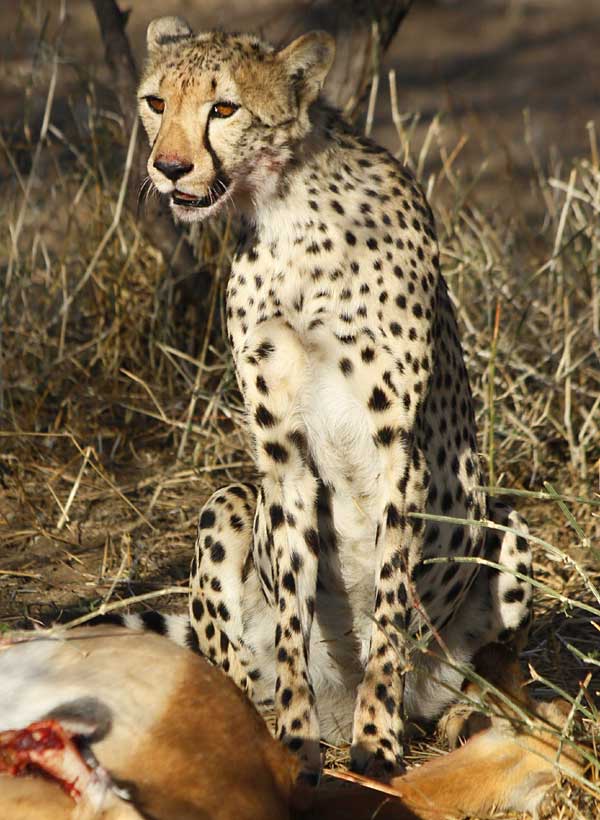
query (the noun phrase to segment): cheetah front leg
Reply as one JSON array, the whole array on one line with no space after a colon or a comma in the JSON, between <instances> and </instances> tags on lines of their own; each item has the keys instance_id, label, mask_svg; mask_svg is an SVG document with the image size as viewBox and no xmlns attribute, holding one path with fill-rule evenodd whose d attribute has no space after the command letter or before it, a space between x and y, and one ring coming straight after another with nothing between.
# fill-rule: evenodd
<instances>
[{"instance_id":1,"label":"cheetah front leg","mask_svg":"<svg viewBox=\"0 0 600 820\"><path fill-rule=\"evenodd\" d=\"M423 522L409 517L409 513L424 510L426 495L426 472L425 461L413 434L407 434L383 422L375 439L384 458L387 483L377 537L376 549L379 557L370 648L366 669L358 691L354 717L352 759L354 769L363 770L369 765L374 774L390 775L401 761L404 725L403 692L403 678L407 669L408 651L406 635L410 612L410 572L421 556Z\"/></svg>"},{"instance_id":2,"label":"cheetah front leg","mask_svg":"<svg viewBox=\"0 0 600 820\"><path fill-rule=\"evenodd\" d=\"M311 773L319 772L320 766L319 742L320 734L314 694L309 672L309 641L315 606L319 540L317 526L317 480L309 462L301 412L301 395L309 377L307 356L298 335L284 322L274 319L259 325L235 362L247 405L251 429L255 439L257 465L263 477L262 488L267 525L267 533L258 555L256 543L254 558L262 577L270 580L278 613L275 637L276 671L275 699L278 736L293 750L299 753Z\"/></svg>"}]
</instances>

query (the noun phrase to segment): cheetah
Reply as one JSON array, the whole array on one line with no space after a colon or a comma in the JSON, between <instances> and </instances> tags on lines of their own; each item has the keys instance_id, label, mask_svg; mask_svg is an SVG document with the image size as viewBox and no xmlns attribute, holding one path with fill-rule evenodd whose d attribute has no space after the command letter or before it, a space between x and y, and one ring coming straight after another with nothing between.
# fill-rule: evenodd
<instances>
[{"instance_id":1,"label":"cheetah","mask_svg":"<svg viewBox=\"0 0 600 820\"><path fill-rule=\"evenodd\" d=\"M308 779L319 776L319 738L351 741L353 767L387 774L401 763L407 720L436 718L453 699L474 652L491 641L515 640L527 630L531 610L530 557L526 524L513 509L484 497L478 454L473 404L451 300L442 274L432 211L412 173L385 150L359 135L320 96L334 53L334 41L322 31L306 34L279 51L250 34L193 33L185 21L168 16L151 22L147 34L148 58L139 90L139 110L151 147L147 168L152 184L168 199L175 218L192 224L217 215L233 204L243 224L227 287L227 331L252 438L259 486L234 485L215 493L201 512L191 576L190 619L180 636L228 673L257 704L275 704L278 736L301 757ZM506 566L508 572L464 560L478 557ZM479 524L487 518L510 530L487 530Z\"/></svg>"}]
</instances>

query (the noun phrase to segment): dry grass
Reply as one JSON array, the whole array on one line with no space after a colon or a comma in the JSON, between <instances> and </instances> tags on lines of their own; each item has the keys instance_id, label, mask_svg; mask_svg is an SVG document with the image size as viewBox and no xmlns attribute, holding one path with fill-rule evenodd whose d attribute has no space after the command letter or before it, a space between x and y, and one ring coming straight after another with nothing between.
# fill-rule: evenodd
<instances>
[{"instance_id":1,"label":"dry grass","mask_svg":"<svg viewBox=\"0 0 600 820\"><path fill-rule=\"evenodd\" d=\"M160 595L160 606L181 606L197 513L210 491L232 480L252 477L253 467L242 423L242 408L224 335L223 292L235 225L210 224L191 237L200 267L211 272L212 292L198 292L199 274L176 282L153 247L141 238L132 216L120 208L129 142L117 117L107 115L88 87L85 121L75 116L67 129L53 125L52 93L60 65L46 45L40 51L41 75L47 86L47 116L40 132L4 129L0 151L3 177L1 254L5 261L0 309L2 372L0 395L0 621L9 628L27 617L49 619L64 611L74 617L136 595L140 601ZM530 521L537 582L536 622L525 656L536 692L568 694L594 743L600 675L600 573L596 543L600 526L600 329L600 169L596 134L590 125L588 157L555 159L549 167L533 153L526 211L517 198L502 215L477 202L477 179L484 169L460 167L462 137L451 142L443 123L434 118L424 137L415 140L415 120L395 112L400 154L417 170L435 205L444 269L456 300L477 406L481 450L493 492L511 492ZM598 787L566 784L553 794L547 817L567 819L599 816ZM438 750L437 743L413 743L408 759L418 761ZM207 298L211 308L207 326L198 321L197 298ZM331 763L343 766L348 750L328 750ZM388 78L381 78L378 93L383 94Z\"/></svg>"}]
</instances>

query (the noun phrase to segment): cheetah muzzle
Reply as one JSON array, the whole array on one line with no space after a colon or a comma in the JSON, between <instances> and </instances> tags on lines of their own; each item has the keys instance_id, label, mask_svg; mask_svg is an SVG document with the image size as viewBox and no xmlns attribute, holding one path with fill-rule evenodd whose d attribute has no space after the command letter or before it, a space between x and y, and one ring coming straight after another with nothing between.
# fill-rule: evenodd
<instances>
[{"instance_id":1,"label":"cheetah muzzle","mask_svg":"<svg viewBox=\"0 0 600 820\"><path fill-rule=\"evenodd\" d=\"M181 638L223 669L258 705L275 703L278 736L303 758L308 773L320 769L319 740L351 741L354 766L390 770L401 761L405 719L435 719L460 689L462 672L447 663L445 648L458 666L468 663L482 645L520 635L530 621L530 557L526 526L514 510L485 497L477 447L473 404L451 299L441 272L432 211L412 172L383 149L355 133L319 96L335 52L329 35L313 31L278 51L251 35L212 32L196 34L179 18L161 18L148 26L148 60L139 91L140 112L151 146L147 169L156 189L169 197L176 217L198 222L234 203L244 226L227 285L227 333L246 410L261 487L233 485L214 494L201 513L191 574L190 619ZM506 573L471 561L478 556L509 568ZM504 530L484 530L485 518L504 526Z\"/></svg>"}]
</instances>

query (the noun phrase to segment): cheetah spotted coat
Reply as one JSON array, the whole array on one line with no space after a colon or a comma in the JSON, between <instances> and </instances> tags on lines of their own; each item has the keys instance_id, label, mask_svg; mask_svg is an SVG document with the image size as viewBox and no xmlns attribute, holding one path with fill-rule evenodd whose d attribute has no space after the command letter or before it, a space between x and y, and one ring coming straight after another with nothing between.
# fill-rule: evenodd
<instances>
[{"instance_id":1,"label":"cheetah spotted coat","mask_svg":"<svg viewBox=\"0 0 600 820\"><path fill-rule=\"evenodd\" d=\"M357 135L318 96L334 52L326 34L307 35L279 52L249 35L193 34L182 20L167 17L150 25L148 65L140 87L140 111L150 139L149 175L181 220L199 221L233 203L243 215L243 235L232 263L227 292L227 330L254 447L259 487L235 485L215 493L201 513L191 578L190 626L183 629L189 640L230 675L258 703L275 703L279 736L302 756L309 772L319 768L319 739L351 740L354 765L362 769L374 760L391 769L401 758L406 718L435 718L461 686L463 665L486 642L508 639L527 625L530 611L530 555L525 524L513 510L483 496L473 405L451 301L442 275L432 212L413 174L385 150ZM481 556L509 568L506 573L465 560ZM487 530L478 523L487 518L510 530Z\"/></svg>"}]
</instances>

